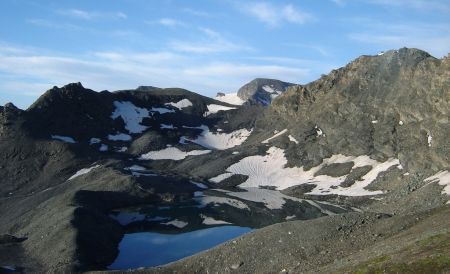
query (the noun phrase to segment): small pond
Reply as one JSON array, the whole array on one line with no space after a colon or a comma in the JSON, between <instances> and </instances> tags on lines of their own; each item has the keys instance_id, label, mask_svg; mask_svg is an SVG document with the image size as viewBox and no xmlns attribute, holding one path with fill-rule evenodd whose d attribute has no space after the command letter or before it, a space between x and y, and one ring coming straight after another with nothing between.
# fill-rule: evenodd
<instances>
[{"instance_id":1,"label":"small pond","mask_svg":"<svg viewBox=\"0 0 450 274\"><path fill-rule=\"evenodd\" d=\"M114 263L109 266L109 269L127 269L143 267L151 267L166 264L197 253L220 244L226 241L237 237L252 230L251 228L235 226L219 226L185 233L173 234L166 234L150 232L146 232L126 234L119 245L119 254Z\"/></svg>"}]
</instances>

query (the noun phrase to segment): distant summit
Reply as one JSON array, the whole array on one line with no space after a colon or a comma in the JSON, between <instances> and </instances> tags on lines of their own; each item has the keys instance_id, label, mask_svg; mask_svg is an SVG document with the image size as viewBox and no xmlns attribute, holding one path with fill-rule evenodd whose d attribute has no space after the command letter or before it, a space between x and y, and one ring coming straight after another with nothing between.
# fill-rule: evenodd
<instances>
[{"instance_id":1,"label":"distant summit","mask_svg":"<svg viewBox=\"0 0 450 274\"><path fill-rule=\"evenodd\" d=\"M295 84L273 79L260 78L256 78L243 86L238 90L237 95L239 98L252 104L260 104L266 106L271 104L272 100L281 94L286 91L289 86L294 86Z\"/></svg>"}]
</instances>

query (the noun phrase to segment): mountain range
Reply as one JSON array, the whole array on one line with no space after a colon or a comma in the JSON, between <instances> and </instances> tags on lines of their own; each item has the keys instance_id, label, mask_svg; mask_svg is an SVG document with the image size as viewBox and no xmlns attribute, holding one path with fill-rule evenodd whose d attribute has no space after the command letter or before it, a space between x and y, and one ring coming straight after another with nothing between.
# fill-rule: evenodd
<instances>
[{"instance_id":1,"label":"mountain range","mask_svg":"<svg viewBox=\"0 0 450 274\"><path fill-rule=\"evenodd\" d=\"M2 272L53 273L101 271L111 270L119 253L119 244L126 234L149 231L172 234L231 224L254 229L251 233L202 253L164 266L131 270L137 273L278 273L376 273L383 270L394 273L444 273L450 269L450 207L450 56L438 59L419 49L404 48L377 55L364 55L304 86L271 79L256 78L234 93L219 93L212 99L184 89L143 86L130 90L96 92L76 83L50 89L27 109L22 110L9 103L0 108L0 266Z\"/></svg>"}]
</instances>

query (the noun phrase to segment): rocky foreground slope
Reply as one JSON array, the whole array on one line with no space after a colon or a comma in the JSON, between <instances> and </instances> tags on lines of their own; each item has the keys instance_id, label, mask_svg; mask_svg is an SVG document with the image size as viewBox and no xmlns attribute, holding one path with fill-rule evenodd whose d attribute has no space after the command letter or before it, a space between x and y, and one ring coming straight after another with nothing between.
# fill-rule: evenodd
<instances>
[{"instance_id":1,"label":"rocky foreground slope","mask_svg":"<svg viewBox=\"0 0 450 274\"><path fill-rule=\"evenodd\" d=\"M237 105L201 96L185 90L148 87L114 92L93 92L76 83L49 90L27 110L19 110L9 103L0 109L0 266L10 266L26 272L77 272L105 270L117 258L118 245L124 234L141 231L157 231L168 233L197 230L211 225L211 219L242 226L260 229L208 251L166 266L134 271L162 273L225 273L230 272L283 273L375 272L446 273L450 268L449 240L450 160L450 58L437 59L420 50L403 48L375 56L363 56L308 85L291 85L267 107L252 103ZM150 207L150 215L126 222L118 217L134 208ZM164 222L149 218L166 214Z\"/></svg>"}]
</instances>

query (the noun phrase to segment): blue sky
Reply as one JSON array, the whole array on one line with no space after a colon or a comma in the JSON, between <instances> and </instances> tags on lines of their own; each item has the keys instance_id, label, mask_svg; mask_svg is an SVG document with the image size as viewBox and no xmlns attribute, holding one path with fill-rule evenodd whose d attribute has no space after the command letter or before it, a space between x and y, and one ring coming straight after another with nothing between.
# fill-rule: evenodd
<instances>
[{"instance_id":1,"label":"blue sky","mask_svg":"<svg viewBox=\"0 0 450 274\"><path fill-rule=\"evenodd\" d=\"M54 85L60 86L72 82L82 82L84 86L96 90L115 90L146 85L162 87L182 87L211 97L218 92L233 92L245 83L257 77L273 78L303 84L313 80L335 68L341 67L362 54L376 54L380 51L404 46L421 48L440 58L450 53L450 0L305 0L301 1L175 0L80 0L76 1L54 0L1 0L0 8L0 106L10 101L25 109L41 94Z\"/></svg>"}]
</instances>

